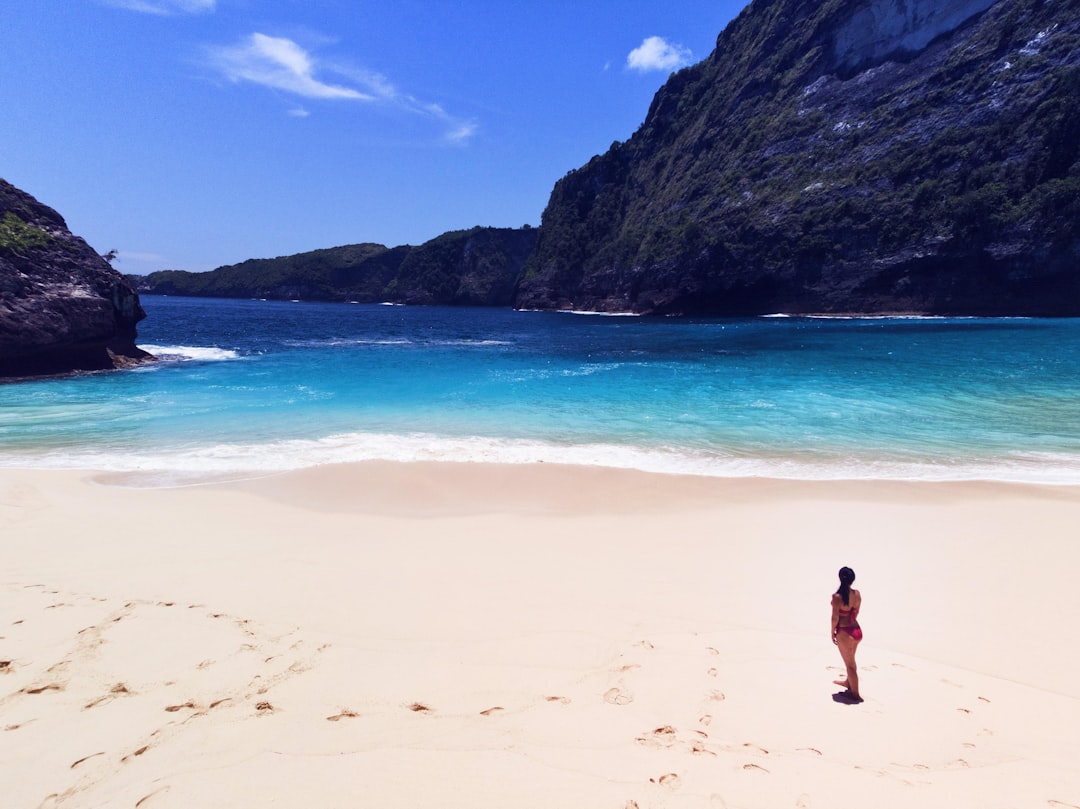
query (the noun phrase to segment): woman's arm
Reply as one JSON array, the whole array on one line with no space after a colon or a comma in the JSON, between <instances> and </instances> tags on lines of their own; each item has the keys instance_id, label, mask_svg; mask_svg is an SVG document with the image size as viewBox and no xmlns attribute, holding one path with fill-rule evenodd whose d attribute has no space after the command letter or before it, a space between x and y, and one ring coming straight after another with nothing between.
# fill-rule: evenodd
<instances>
[{"instance_id":1,"label":"woman's arm","mask_svg":"<svg viewBox=\"0 0 1080 809\"><path fill-rule=\"evenodd\" d=\"M834 644L838 642L836 637L839 618L839 614L841 599L840 595L834 593L832 597L832 611L830 623L830 636Z\"/></svg>"}]
</instances>

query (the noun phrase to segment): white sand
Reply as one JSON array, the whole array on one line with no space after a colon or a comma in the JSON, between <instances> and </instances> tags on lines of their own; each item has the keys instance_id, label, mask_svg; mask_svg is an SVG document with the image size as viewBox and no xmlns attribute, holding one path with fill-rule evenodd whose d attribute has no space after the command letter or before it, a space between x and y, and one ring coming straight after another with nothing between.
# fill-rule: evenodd
<instances>
[{"instance_id":1,"label":"white sand","mask_svg":"<svg viewBox=\"0 0 1080 809\"><path fill-rule=\"evenodd\" d=\"M0 470L0 806L10 809L45 807L421 807L611 809L659 807L1080 807L1080 646L1077 642L1080 490L988 485L726 481L564 467L365 464L317 469L259 481L167 490L126 488L79 473ZM858 653L865 703L853 707L832 701L841 660L828 636L829 598L844 563L857 570L866 639Z\"/></svg>"}]
</instances>

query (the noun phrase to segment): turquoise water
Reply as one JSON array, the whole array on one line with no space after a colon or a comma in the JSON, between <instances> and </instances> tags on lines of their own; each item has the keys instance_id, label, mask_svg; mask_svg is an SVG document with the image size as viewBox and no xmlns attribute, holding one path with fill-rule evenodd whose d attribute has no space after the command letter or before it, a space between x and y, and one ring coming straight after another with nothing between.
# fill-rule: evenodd
<instances>
[{"instance_id":1,"label":"turquoise water","mask_svg":"<svg viewBox=\"0 0 1080 809\"><path fill-rule=\"evenodd\" d=\"M982 479L1080 483L1080 321L1021 319L830 319L774 317L743 319L661 319L493 310L147 297L139 342L164 360L134 371L0 385L0 465L141 471L153 482L281 470L323 463L369 459L429 459L592 464L707 475L818 478Z\"/></svg>"}]
</instances>

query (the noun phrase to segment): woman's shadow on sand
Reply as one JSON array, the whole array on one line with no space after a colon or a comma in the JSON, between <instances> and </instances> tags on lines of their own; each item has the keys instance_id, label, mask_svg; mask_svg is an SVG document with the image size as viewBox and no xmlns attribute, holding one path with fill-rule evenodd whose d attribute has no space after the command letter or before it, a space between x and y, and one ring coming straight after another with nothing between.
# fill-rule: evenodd
<instances>
[{"instance_id":1,"label":"woman's shadow on sand","mask_svg":"<svg viewBox=\"0 0 1080 809\"><path fill-rule=\"evenodd\" d=\"M847 705L857 705L863 703L863 698L854 696L850 691L846 690L846 689L835 693L831 696L834 702Z\"/></svg>"}]
</instances>

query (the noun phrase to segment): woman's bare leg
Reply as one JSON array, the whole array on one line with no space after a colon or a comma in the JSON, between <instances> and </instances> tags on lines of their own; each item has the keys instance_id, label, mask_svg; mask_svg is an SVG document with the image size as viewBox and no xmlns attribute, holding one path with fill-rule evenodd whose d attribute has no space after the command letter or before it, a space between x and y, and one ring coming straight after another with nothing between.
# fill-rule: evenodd
<instances>
[{"instance_id":1,"label":"woman's bare leg","mask_svg":"<svg viewBox=\"0 0 1080 809\"><path fill-rule=\"evenodd\" d=\"M846 668L846 680L836 684L844 685L855 699L861 699L859 692L859 682L857 668L855 660L855 652L859 642L846 633L841 631L838 638L838 647Z\"/></svg>"}]
</instances>

